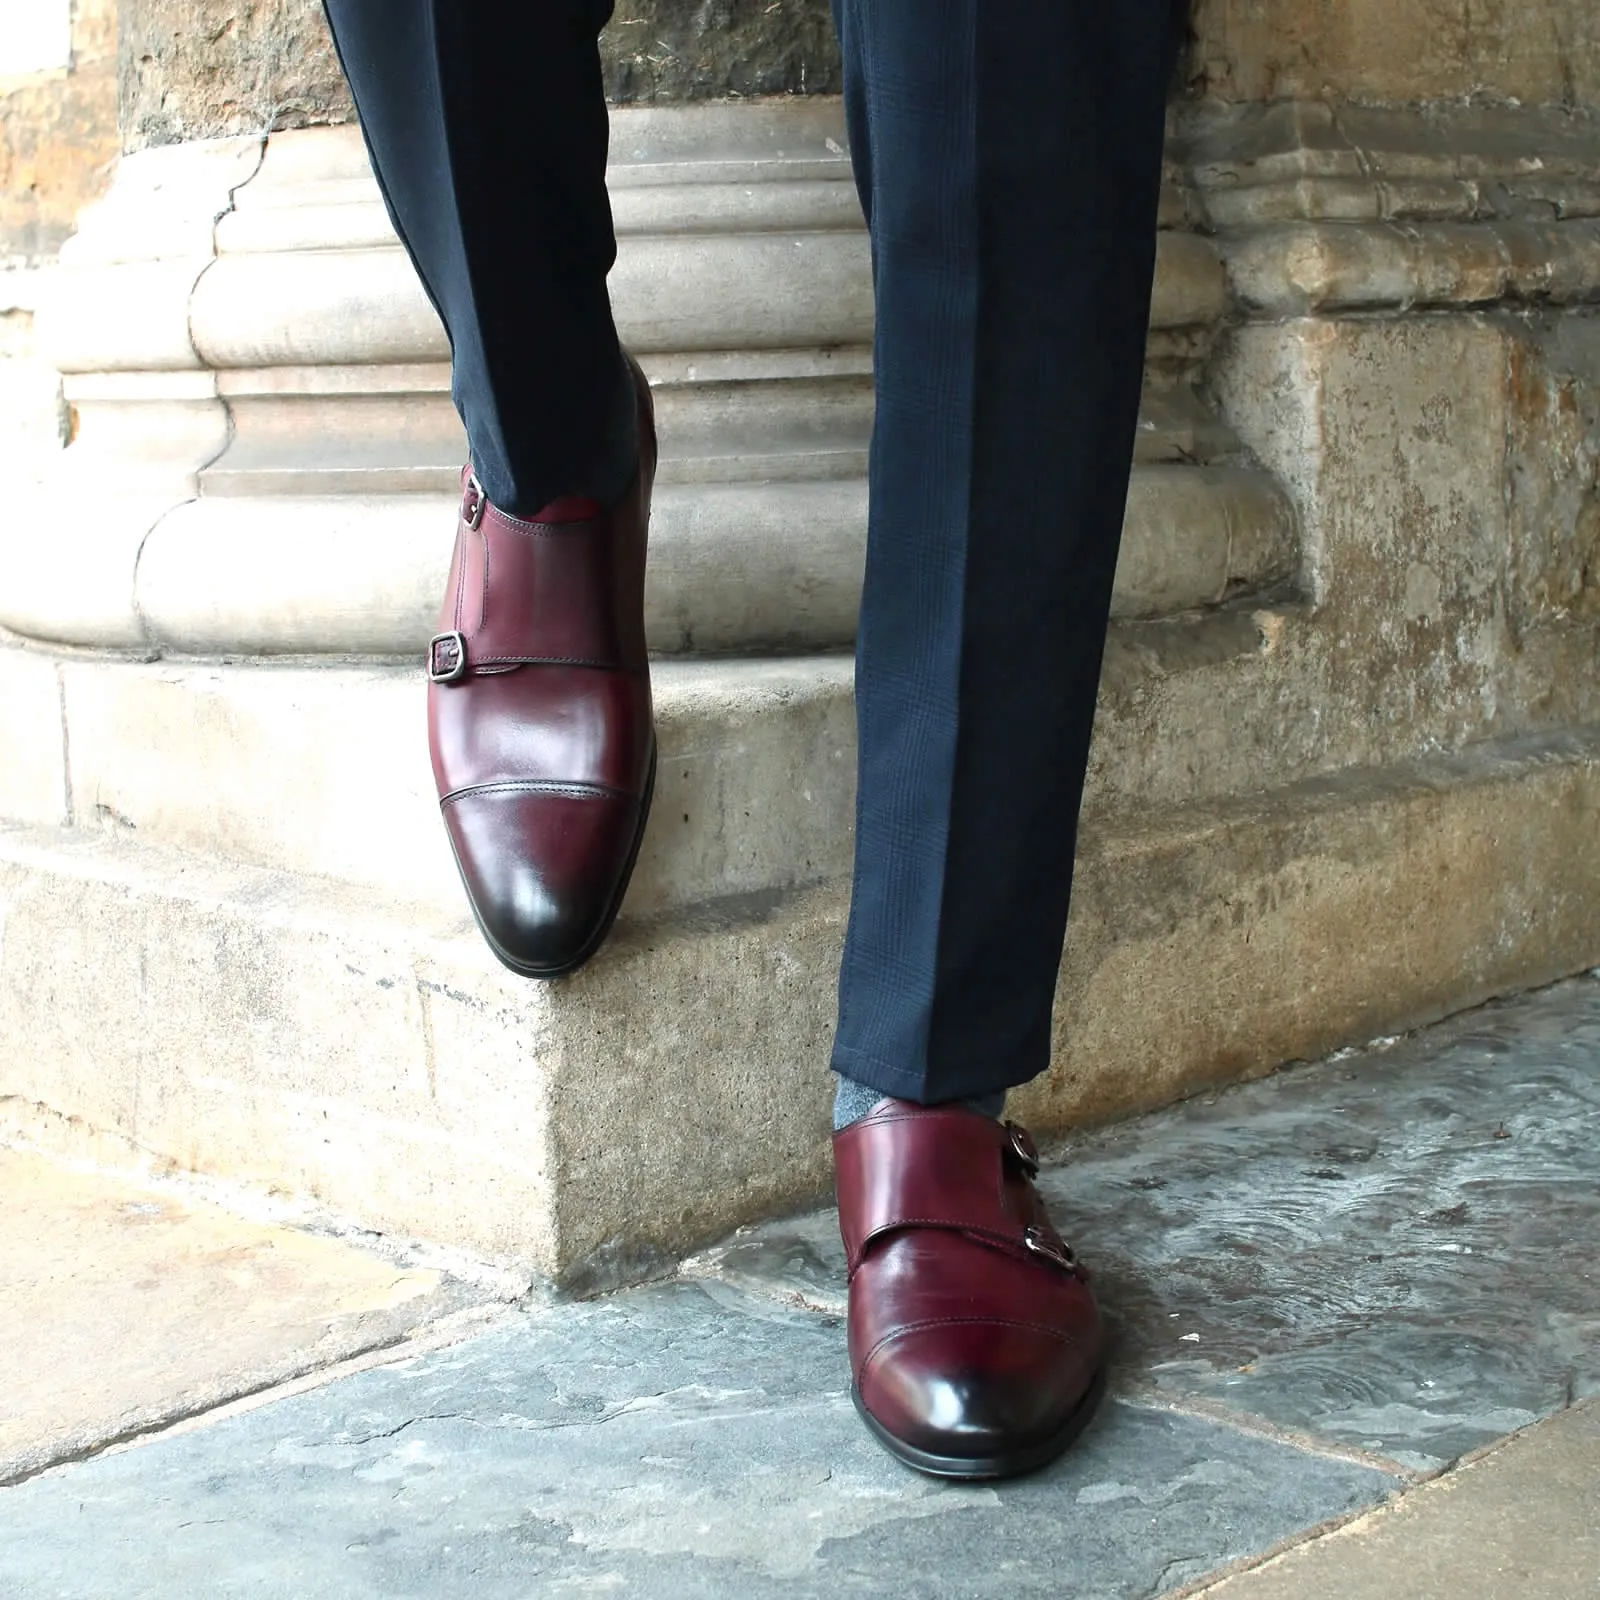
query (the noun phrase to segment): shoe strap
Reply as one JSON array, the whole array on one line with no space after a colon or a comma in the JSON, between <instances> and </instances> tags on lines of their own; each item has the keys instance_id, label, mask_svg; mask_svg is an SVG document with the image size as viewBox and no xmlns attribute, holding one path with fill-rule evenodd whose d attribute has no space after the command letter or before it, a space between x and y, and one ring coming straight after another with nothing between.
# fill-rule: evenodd
<instances>
[{"instance_id":1,"label":"shoe strap","mask_svg":"<svg viewBox=\"0 0 1600 1600\"><path fill-rule=\"evenodd\" d=\"M535 521L513 517L490 504L471 477L464 487L462 513L450 578L447 630L436 636L429 653L430 677L449 683L475 672L494 672L525 664L549 664L618 669L621 663L613 518L595 505L591 516Z\"/></svg>"},{"instance_id":2,"label":"shoe strap","mask_svg":"<svg viewBox=\"0 0 1600 1600\"><path fill-rule=\"evenodd\" d=\"M852 1277L874 1242L888 1234L915 1227L959 1231L1008 1252L1042 1258L1067 1271L1077 1272L1076 1258L1052 1228L1030 1185L1038 1157L1025 1130L961 1108L928 1108L894 1101L835 1134L834 1147L842 1232Z\"/></svg>"}]
</instances>

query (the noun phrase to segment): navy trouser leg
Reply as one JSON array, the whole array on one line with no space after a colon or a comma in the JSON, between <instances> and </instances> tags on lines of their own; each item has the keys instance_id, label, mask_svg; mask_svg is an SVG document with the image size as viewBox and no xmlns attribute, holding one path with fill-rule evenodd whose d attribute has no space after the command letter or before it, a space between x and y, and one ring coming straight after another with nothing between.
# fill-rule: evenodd
<instances>
[{"instance_id":1,"label":"navy trouser leg","mask_svg":"<svg viewBox=\"0 0 1600 1600\"><path fill-rule=\"evenodd\" d=\"M854 1079L921 1102L981 1096L1036 1076L1048 1063L1051 1006L1068 910L1076 826L1136 423L1152 267L1174 0L833 0L844 52L852 151L873 241L878 310L869 551L858 648L860 771L855 891L842 971L834 1067ZM617 396L618 351L604 281L616 252L604 182L607 129L595 41L611 0L325 0L392 215L453 340L456 391L481 479L495 502L522 513L583 486Z\"/></svg>"},{"instance_id":2,"label":"navy trouser leg","mask_svg":"<svg viewBox=\"0 0 1600 1600\"><path fill-rule=\"evenodd\" d=\"M1153 265L1165 98L1175 39L1169 0L834 0L845 60L850 135L875 257L877 417L871 460L871 528L858 648L859 793L854 896L841 976L835 1070L886 1092L926 1103L982 1095L1032 1078L1048 1065L1052 1003L1067 918L1076 829L1137 418Z\"/></svg>"},{"instance_id":3,"label":"navy trouser leg","mask_svg":"<svg viewBox=\"0 0 1600 1600\"><path fill-rule=\"evenodd\" d=\"M613 0L324 0L391 216L452 339L455 397L467 429L475 469L491 500L514 513L530 514L561 494L598 491L591 479L610 470L603 447L618 425L631 428L635 395L625 378L605 282L616 251L605 183L608 125L596 40Z\"/></svg>"}]
</instances>

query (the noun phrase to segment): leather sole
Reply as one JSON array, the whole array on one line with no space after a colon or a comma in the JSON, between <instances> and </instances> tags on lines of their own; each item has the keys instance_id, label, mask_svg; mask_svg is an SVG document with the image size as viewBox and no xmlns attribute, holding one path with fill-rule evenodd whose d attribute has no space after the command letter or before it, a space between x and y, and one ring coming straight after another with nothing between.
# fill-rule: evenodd
<instances>
[{"instance_id":1,"label":"leather sole","mask_svg":"<svg viewBox=\"0 0 1600 1600\"><path fill-rule=\"evenodd\" d=\"M480 932L491 951L504 966L519 976L543 980L552 980L572 974L587 963L598 951L608 936L617 918L639 855L652 803L656 777L659 748L653 741L646 786L641 802L640 813L629 855L620 877L613 899L595 932L583 948L570 960L557 966L533 966L518 961L503 949L490 933L479 914L469 891L467 898Z\"/></svg>"},{"instance_id":2,"label":"leather sole","mask_svg":"<svg viewBox=\"0 0 1600 1600\"><path fill-rule=\"evenodd\" d=\"M1105 1394L1106 1368L1099 1369L1080 1403L1054 1435L1027 1447L988 1457L945 1456L924 1451L897 1438L867 1410L854 1383L851 1388L851 1398L864 1423L880 1444L900 1461L927 1475L946 1480L978 1481L1017 1477L1042 1469L1061 1456L1091 1422Z\"/></svg>"}]
</instances>

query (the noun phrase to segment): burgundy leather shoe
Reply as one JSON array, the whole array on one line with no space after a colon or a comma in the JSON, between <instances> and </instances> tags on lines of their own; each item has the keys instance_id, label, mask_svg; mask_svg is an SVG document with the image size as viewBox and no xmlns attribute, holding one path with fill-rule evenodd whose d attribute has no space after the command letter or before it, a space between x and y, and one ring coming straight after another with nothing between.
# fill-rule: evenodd
<instances>
[{"instance_id":1,"label":"burgundy leather shoe","mask_svg":"<svg viewBox=\"0 0 1600 1600\"><path fill-rule=\"evenodd\" d=\"M439 628L428 650L430 750L445 824L474 914L495 956L519 975L548 978L572 972L596 952L615 919L641 844L653 789L656 749L643 613L647 529L656 455L653 411L647 380L634 365L639 407L640 468L628 493L609 511L588 499L560 499L527 521L490 505L470 471L464 473L461 519Z\"/></svg>"},{"instance_id":2,"label":"burgundy leather shoe","mask_svg":"<svg viewBox=\"0 0 1600 1600\"><path fill-rule=\"evenodd\" d=\"M1025 1130L959 1107L930 1108L886 1098L865 1117L833 1136L841 1225L849 1266L849 1346L854 1401L869 1429L897 1458L926 1473L950 1479L1000 1478L1036 1470L1060 1455L1089 1421L1104 1389L1103 1338L1087 1275L1053 1228L1031 1181L1039 1169L1037 1151Z\"/></svg>"}]
</instances>

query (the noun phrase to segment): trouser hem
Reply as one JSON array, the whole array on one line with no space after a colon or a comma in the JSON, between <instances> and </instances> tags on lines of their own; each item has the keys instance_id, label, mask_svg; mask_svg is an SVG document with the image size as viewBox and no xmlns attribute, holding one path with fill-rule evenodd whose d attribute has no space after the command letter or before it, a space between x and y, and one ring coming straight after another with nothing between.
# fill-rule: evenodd
<instances>
[{"instance_id":1,"label":"trouser hem","mask_svg":"<svg viewBox=\"0 0 1600 1600\"><path fill-rule=\"evenodd\" d=\"M932 1105L978 1099L1002 1093L1030 1081L1037 1072L972 1074L930 1085L925 1073L896 1066L846 1047L835 1047L830 1067L834 1072L889 1096L921 1105Z\"/></svg>"}]
</instances>

